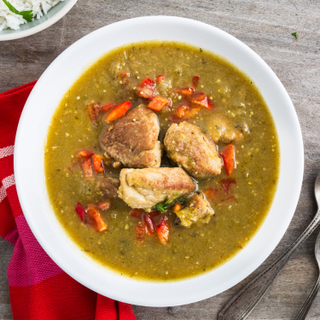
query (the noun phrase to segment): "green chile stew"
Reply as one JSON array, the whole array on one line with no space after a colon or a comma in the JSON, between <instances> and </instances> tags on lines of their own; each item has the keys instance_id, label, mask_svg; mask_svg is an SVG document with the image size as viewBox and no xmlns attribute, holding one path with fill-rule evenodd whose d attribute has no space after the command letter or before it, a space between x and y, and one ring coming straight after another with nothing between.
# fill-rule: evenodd
<instances>
[{"instance_id":1,"label":"green chile stew","mask_svg":"<svg viewBox=\"0 0 320 320\"><path fill-rule=\"evenodd\" d=\"M82 250L100 263L122 274L139 279L158 281L176 280L201 274L219 266L234 256L252 239L267 215L276 190L279 170L279 142L272 117L258 89L247 76L224 59L204 50L183 43L148 41L123 46L108 53L88 68L64 96L54 115L48 133L45 149L45 175L50 200L57 217L66 231ZM102 148L99 139L103 130L110 130L135 108L142 105L155 114L160 121L161 167L179 167L169 156L163 146L167 129L175 122L178 127L193 124L211 141L215 141L218 159L222 163L221 173L189 179L196 187L196 195L201 195L214 213L201 218L196 222L184 221L185 215L178 217L177 212L187 209L190 194L178 193L161 201L150 209L131 208L111 189L119 186L118 177L122 169L119 161L111 161ZM100 187L106 177L111 177L105 188ZM187 135L185 141L190 141Z\"/></svg>"}]
</instances>

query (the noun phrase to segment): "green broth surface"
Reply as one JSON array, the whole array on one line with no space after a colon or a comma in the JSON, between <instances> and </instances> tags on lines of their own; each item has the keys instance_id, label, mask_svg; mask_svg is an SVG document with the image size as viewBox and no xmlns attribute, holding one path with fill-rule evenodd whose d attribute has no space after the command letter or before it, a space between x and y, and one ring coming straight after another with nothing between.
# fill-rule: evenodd
<instances>
[{"instance_id":1,"label":"green broth surface","mask_svg":"<svg viewBox=\"0 0 320 320\"><path fill-rule=\"evenodd\" d=\"M277 186L280 156L278 139L273 120L267 106L255 84L242 72L227 61L205 50L181 43L149 41L124 46L107 53L85 71L64 96L53 117L48 133L45 151L45 169L47 189L54 212L67 233L81 249L98 262L124 275L140 279L158 281L176 280L201 274L219 266L234 256L249 242L260 227L269 211ZM231 176L227 176L223 167L221 174L209 179L197 180L199 192L211 188L217 190L217 195L212 199L208 199L215 213L208 224L194 225L188 228L174 224L175 215L172 211L167 213L170 224L170 234L168 243L163 246L156 237L146 237L143 245L136 241L135 230L137 219L129 215L131 209L120 199L111 199L111 209L100 213L108 226L108 230L100 233L81 221L75 211L75 206L78 201L84 205L100 202L107 199L99 187L99 182L105 174L118 177L119 170L106 167L105 173L95 174L95 178L92 182L85 179L76 155L79 150L90 149L103 155L98 139L104 124L102 113L98 126L92 125L88 113L87 106L92 103L104 104L113 101L118 104L127 100L133 103L132 108L146 101L136 95L136 89L145 77L154 79L161 74L171 81L171 88L192 86L192 77L199 76L198 92L205 92L215 104L213 110L201 109L197 115L188 121L197 125L205 133L215 117L222 115L236 125L245 124L249 130L244 139L232 142L236 149L236 167ZM182 96L174 96L172 111L166 112L156 112L161 123L160 142L171 123L168 120L179 104ZM224 191L221 180L231 178L237 183L230 185L229 193ZM129 77L125 78L118 77L121 72L131 73ZM217 146L220 151L227 144L219 142ZM162 165L167 162L164 158Z\"/></svg>"}]
</instances>

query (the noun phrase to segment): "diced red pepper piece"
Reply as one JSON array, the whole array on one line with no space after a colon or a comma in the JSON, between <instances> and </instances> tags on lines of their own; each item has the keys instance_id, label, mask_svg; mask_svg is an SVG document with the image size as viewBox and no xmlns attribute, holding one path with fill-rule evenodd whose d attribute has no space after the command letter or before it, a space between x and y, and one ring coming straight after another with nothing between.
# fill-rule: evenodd
<instances>
[{"instance_id":1,"label":"diced red pepper piece","mask_svg":"<svg viewBox=\"0 0 320 320\"><path fill-rule=\"evenodd\" d=\"M120 118L125 115L126 112L128 111L132 104L130 101L126 101L116 106L109 112L109 113L105 119L105 122L108 123L112 122Z\"/></svg>"},{"instance_id":2,"label":"diced red pepper piece","mask_svg":"<svg viewBox=\"0 0 320 320\"><path fill-rule=\"evenodd\" d=\"M96 103L95 103L88 105L88 109L90 118L93 123L96 123L98 119L100 109L100 105Z\"/></svg>"},{"instance_id":3,"label":"diced red pepper piece","mask_svg":"<svg viewBox=\"0 0 320 320\"><path fill-rule=\"evenodd\" d=\"M102 158L102 156L97 154L94 154L93 157L93 162L94 168L96 172L100 173L104 172L104 168Z\"/></svg>"},{"instance_id":4,"label":"diced red pepper piece","mask_svg":"<svg viewBox=\"0 0 320 320\"><path fill-rule=\"evenodd\" d=\"M174 89L174 92L180 94L184 96L190 96L194 93L194 89L190 87L181 87L183 88L178 88Z\"/></svg>"},{"instance_id":5,"label":"diced red pepper piece","mask_svg":"<svg viewBox=\"0 0 320 320\"><path fill-rule=\"evenodd\" d=\"M189 120L187 119L189 118L178 118L176 115L176 114L173 115L168 118L169 123L170 122L175 123L179 123L185 121Z\"/></svg>"},{"instance_id":6,"label":"diced red pepper piece","mask_svg":"<svg viewBox=\"0 0 320 320\"><path fill-rule=\"evenodd\" d=\"M111 202L108 200L101 202L98 204L97 205L97 206L100 210L105 211L109 209L110 207L111 209Z\"/></svg>"},{"instance_id":7,"label":"diced red pepper piece","mask_svg":"<svg viewBox=\"0 0 320 320\"><path fill-rule=\"evenodd\" d=\"M145 234L151 236L155 235L155 228L154 223L151 217L147 214L142 214L141 217L142 224L145 228Z\"/></svg>"},{"instance_id":8,"label":"diced red pepper piece","mask_svg":"<svg viewBox=\"0 0 320 320\"><path fill-rule=\"evenodd\" d=\"M233 144L229 144L224 148L220 154L223 159L225 169L228 176L230 176L236 166L235 155L235 147Z\"/></svg>"},{"instance_id":9,"label":"diced red pepper piece","mask_svg":"<svg viewBox=\"0 0 320 320\"><path fill-rule=\"evenodd\" d=\"M78 152L77 155L78 158L86 158L91 157L94 153L92 151L88 150L82 150Z\"/></svg>"},{"instance_id":10,"label":"diced red pepper piece","mask_svg":"<svg viewBox=\"0 0 320 320\"><path fill-rule=\"evenodd\" d=\"M211 110L213 109L213 105L208 96L203 93L197 93L191 96L191 100L192 104L198 106L206 108L209 110Z\"/></svg>"},{"instance_id":11,"label":"diced red pepper piece","mask_svg":"<svg viewBox=\"0 0 320 320\"><path fill-rule=\"evenodd\" d=\"M181 104L183 105L178 106L175 113L176 117L181 119L184 118L182 119L187 119L189 115L190 107L187 105L185 104Z\"/></svg>"},{"instance_id":12,"label":"diced red pepper piece","mask_svg":"<svg viewBox=\"0 0 320 320\"><path fill-rule=\"evenodd\" d=\"M91 158L85 158L82 163L82 169L84 173L86 179L91 180L93 180L93 174L92 163Z\"/></svg>"},{"instance_id":13,"label":"diced red pepper piece","mask_svg":"<svg viewBox=\"0 0 320 320\"><path fill-rule=\"evenodd\" d=\"M159 239L162 244L166 244L168 242L169 236L169 224L167 216L163 216L160 221L158 225L156 227L157 234Z\"/></svg>"},{"instance_id":14,"label":"diced red pepper piece","mask_svg":"<svg viewBox=\"0 0 320 320\"><path fill-rule=\"evenodd\" d=\"M164 81L164 75L158 75L157 78L157 82L160 83L163 81Z\"/></svg>"},{"instance_id":15,"label":"diced red pepper piece","mask_svg":"<svg viewBox=\"0 0 320 320\"><path fill-rule=\"evenodd\" d=\"M149 78L145 78L140 85L137 90L138 91L138 95L141 97L152 100L154 96L154 92L155 90L156 84L153 80Z\"/></svg>"},{"instance_id":16,"label":"diced red pepper piece","mask_svg":"<svg viewBox=\"0 0 320 320\"><path fill-rule=\"evenodd\" d=\"M143 214L144 211L141 209L132 209L130 212L130 216L140 219L142 214Z\"/></svg>"},{"instance_id":17,"label":"diced red pepper piece","mask_svg":"<svg viewBox=\"0 0 320 320\"><path fill-rule=\"evenodd\" d=\"M105 112L107 111L116 105L115 102L109 102L107 103L102 106L101 105L101 110Z\"/></svg>"},{"instance_id":18,"label":"diced red pepper piece","mask_svg":"<svg viewBox=\"0 0 320 320\"><path fill-rule=\"evenodd\" d=\"M192 80L193 85L196 89L197 88L199 80L200 77L198 76L194 76Z\"/></svg>"},{"instance_id":19,"label":"diced red pepper piece","mask_svg":"<svg viewBox=\"0 0 320 320\"><path fill-rule=\"evenodd\" d=\"M85 210L79 202L76 205L75 210L79 216L82 222L83 221L84 221L86 216L86 212Z\"/></svg>"},{"instance_id":20,"label":"diced red pepper piece","mask_svg":"<svg viewBox=\"0 0 320 320\"><path fill-rule=\"evenodd\" d=\"M136 227L136 240L141 243L143 243L144 242L145 228L142 224L138 224Z\"/></svg>"},{"instance_id":21,"label":"diced red pepper piece","mask_svg":"<svg viewBox=\"0 0 320 320\"><path fill-rule=\"evenodd\" d=\"M215 198L215 195L216 197L218 191L216 189L212 188L207 188L204 192L205 196L209 199L211 199Z\"/></svg>"},{"instance_id":22,"label":"diced red pepper piece","mask_svg":"<svg viewBox=\"0 0 320 320\"><path fill-rule=\"evenodd\" d=\"M88 224L90 224L96 231L101 232L107 230L107 226L105 222L103 220L98 210L94 205L90 204L89 204L86 210L88 217L89 217Z\"/></svg>"},{"instance_id":23,"label":"diced red pepper piece","mask_svg":"<svg viewBox=\"0 0 320 320\"><path fill-rule=\"evenodd\" d=\"M147 107L153 110L158 111L159 111L165 106L171 107L172 105L172 100L164 97L159 96L155 96L151 102L149 103Z\"/></svg>"},{"instance_id":24,"label":"diced red pepper piece","mask_svg":"<svg viewBox=\"0 0 320 320\"><path fill-rule=\"evenodd\" d=\"M235 184L237 184L235 180L229 179L223 179L225 180L221 180L221 183L223 188L227 195L228 194L229 194L230 185L233 184L237 185Z\"/></svg>"}]
</instances>

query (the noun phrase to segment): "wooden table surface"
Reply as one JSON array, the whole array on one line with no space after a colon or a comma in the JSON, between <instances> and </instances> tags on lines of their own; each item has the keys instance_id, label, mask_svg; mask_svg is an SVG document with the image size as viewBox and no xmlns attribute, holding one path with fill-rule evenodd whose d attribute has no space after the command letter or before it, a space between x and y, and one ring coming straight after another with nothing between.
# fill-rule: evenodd
<instances>
[{"instance_id":1,"label":"wooden table surface","mask_svg":"<svg viewBox=\"0 0 320 320\"><path fill-rule=\"evenodd\" d=\"M250 280L279 256L287 246L291 244L306 227L317 210L313 192L314 179L320 170L320 0L172 0L113 0L93 0L89 1L79 0L73 9L62 19L48 29L30 37L12 41L0 42L0 92L4 91L37 79L52 61L64 50L74 42L94 30L117 21L140 16L155 15L170 15L196 19L224 30L242 41L263 58L278 76L288 92L296 109L302 130L305 152L305 168L301 195L295 215L285 235L273 253L253 274L234 287L221 294L206 300L188 305L170 308L156 308L133 306L137 320L148 319L216 319L217 313L224 303ZM293 319L308 294L318 275L313 250L316 234L313 234L298 250L248 319ZM0 319L12 319L6 274L6 269L13 251L12 245L0 239ZM308 319L320 319L320 293L309 312ZM291 35L297 31L299 36L298 41Z\"/></svg>"}]
</instances>

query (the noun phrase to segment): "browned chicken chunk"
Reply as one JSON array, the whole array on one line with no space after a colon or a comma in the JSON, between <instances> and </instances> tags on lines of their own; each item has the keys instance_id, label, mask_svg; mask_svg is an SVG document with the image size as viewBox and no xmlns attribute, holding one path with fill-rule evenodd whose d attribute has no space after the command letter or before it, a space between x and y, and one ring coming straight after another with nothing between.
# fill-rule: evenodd
<instances>
[{"instance_id":1,"label":"browned chicken chunk","mask_svg":"<svg viewBox=\"0 0 320 320\"><path fill-rule=\"evenodd\" d=\"M148 211L157 204L167 199L171 201L180 196L188 194L196 190L196 185L183 169L179 168L172 168L163 167L159 168L131 169L122 169L120 173L120 187L118 191L119 196L132 208L141 208Z\"/></svg>"},{"instance_id":2,"label":"browned chicken chunk","mask_svg":"<svg viewBox=\"0 0 320 320\"><path fill-rule=\"evenodd\" d=\"M121 164L126 167L135 167L139 168L148 167L159 167L161 162L161 145L158 139L160 128L159 122L157 116L149 109L142 105L141 105L131 110L123 117L114 123L104 129L100 137L100 143L103 149L106 151L105 156L113 159L116 168Z\"/></svg>"},{"instance_id":3,"label":"browned chicken chunk","mask_svg":"<svg viewBox=\"0 0 320 320\"><path fill-rule=\"evenodd\" d=\"M190 227L194 223L209 223L210 219L214 214L214 212L210 205L206 200L203 194L196 193L190 198L188 200L185 208L177 212L176 213L182 225L186 227Z\"/></svg>"},{"instance_id":4,"label":"browned chicken chunk","mask_svg":"<svg viewBox=\"0 0 320 320\"><path fill-rule=\"evenodd\" d=\"M229 143L235 141L241 140L244 138L244 134L248 133L248 129L246 125L242 125L237 128L235 126L229 119L224 116L220 114L216 114L216 115L212 120L211 118L206 127L206 132L211 139L216 143L220 141L224 143Z\"/></svg>"},{"instance_id":5,"label":"browned chicken chunk","mask_svg":"<svg viewBox=\"0 0 320 320\"><path fill-rule=\"evenodd\" d=\"M221 173L222 161L217 152L215 143L204 134L200 130L196 125L186 122L182 122L179 124L172 124L169 128L165 136L164 143L168 157L184 168L191 176L198 178L207 178Z\"/></svg>"},{"instance_id":6,"label":"browned chicken chunk","mask_svg":"<svg viewBox=\"0 0 320 320\"><path fill-rule=\"evenodd\" d=\"M111 177L104 177L99 183L99 185L100 189L107 198L114 198L118 196L117 192L119 187L120 183L119 179Z\"/></svg>"}]
</instances>

